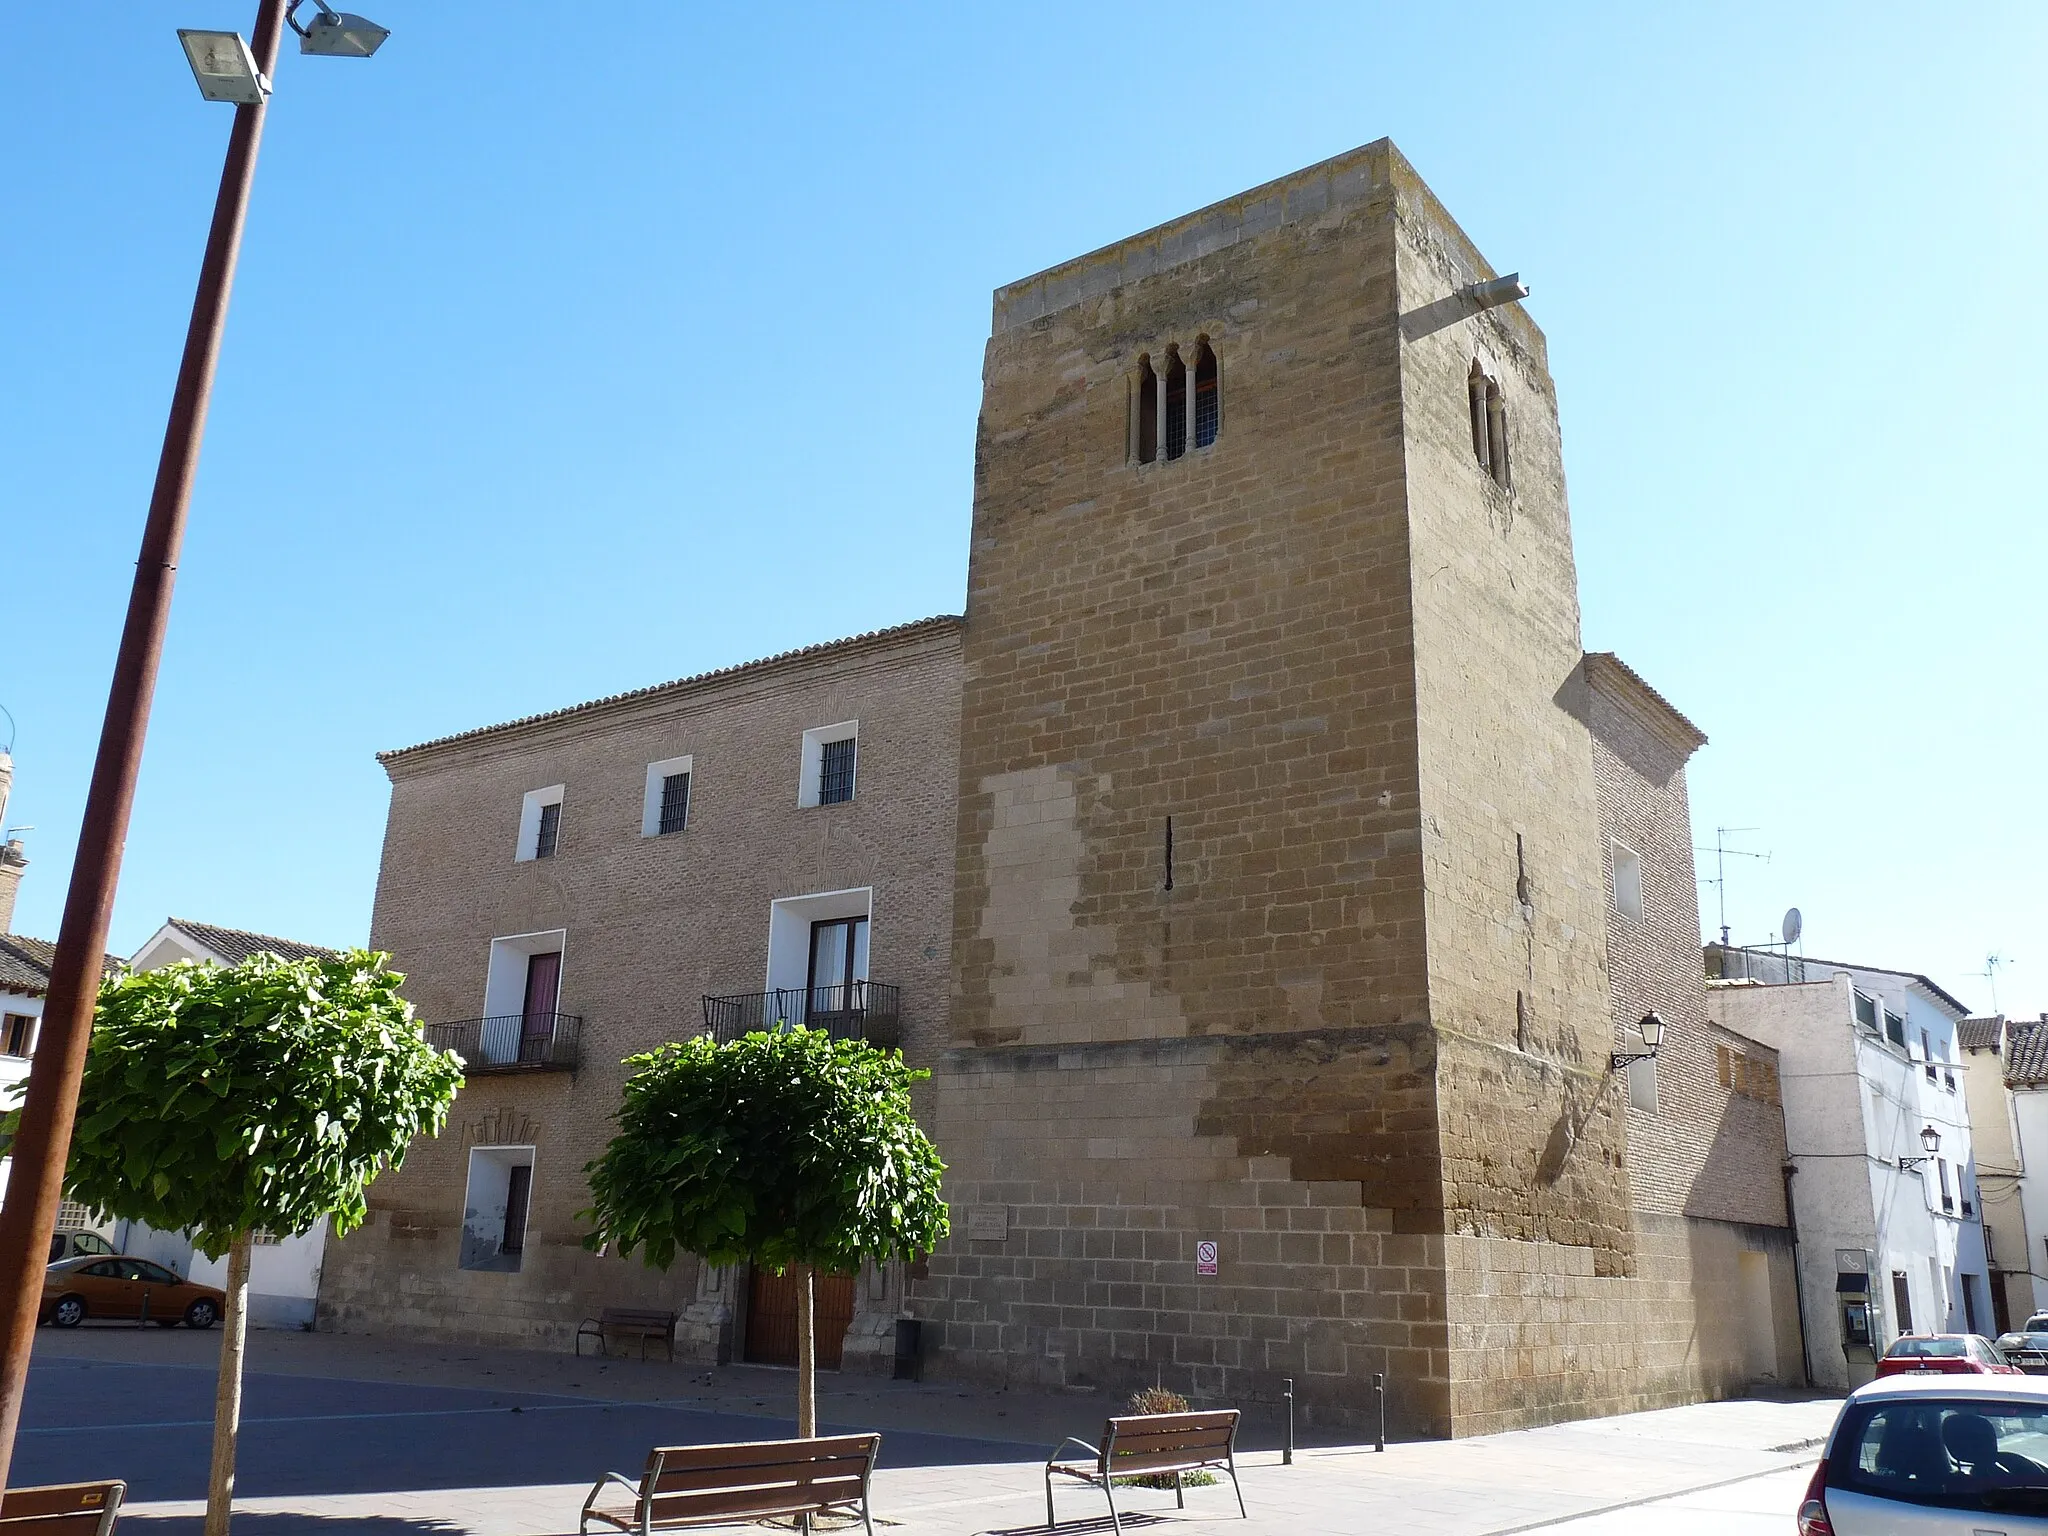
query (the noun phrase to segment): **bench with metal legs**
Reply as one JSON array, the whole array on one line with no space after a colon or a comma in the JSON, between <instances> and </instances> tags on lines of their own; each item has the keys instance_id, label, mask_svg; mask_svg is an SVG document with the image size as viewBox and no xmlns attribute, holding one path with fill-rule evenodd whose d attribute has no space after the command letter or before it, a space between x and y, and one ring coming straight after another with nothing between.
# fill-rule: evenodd
<instances>
[{"instance_id":1,"label":"bench with metal legs","mask_svg":"<svg viewBox=\"0 0 2048 1536\"><path fill-rule=\"evenodd\" d=\"M1185 1509L1184 1477L1187 1472L1210 1469L1228 1474L1243 1518L1248 1517L1234 1463L1234 1440L1240 1414L1236 1409L1214 1411L1124 1416L1107 1420L1100 1447L1069 1436L1046 1462L1047 1528L1054 1527L1053 1480L1056 1473L1103 1489L1111 1513L1113 1530L1121 1536L1121 1517L1115 1502L1114 1485L1121 1479L1173 1475L1177 1506ZM1087 1453L1087 1459L1062 1459L1068 1446L1078 1446Z\"/></svg>"}]
</instances>

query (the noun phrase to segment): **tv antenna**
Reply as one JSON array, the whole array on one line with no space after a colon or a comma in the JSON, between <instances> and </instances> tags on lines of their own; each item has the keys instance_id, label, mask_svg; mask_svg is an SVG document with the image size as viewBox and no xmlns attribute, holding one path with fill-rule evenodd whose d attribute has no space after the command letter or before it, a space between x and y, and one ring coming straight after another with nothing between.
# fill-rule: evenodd
<instances>
[{"instance_id":1,"label":"tv antenna","mask_svg":"<svg viewBox=\"0 0 2048 1536\"><path fill-rule=\"evenodd\" d=\"M1997 990L1997 973L2000 968L2011 963L2007 958L1994 952L1986 955L1986 971L1976 974L1987 981L1991 993L1994 1015L2000 1012Z\"/></svg>"},{"instance_id":2,"label":"tv antenna","mask_svg":"<svg viewBox=\"0 0 2048 1536\"><path fill-rule=\"evenodd\" d=\"M1726 877L1725 860L1729 857L1758 859L1768 863L1772 855L1767 851L1758 852L1731 847L1727 844L1730 836L1761 830L1755 827L1724 827L1716 827L1716 842L1711 849L1704 847L1696 848L1697 852L1714 852L1716 859L1716 875L1710 879L1704 879L1701 883L1713 885L1717 889L1720 941L1725 948L1730 942L1730 930L1726 914ZM1796 917L1796 908L1788 916Z\"/></svg>"}]
</instances>

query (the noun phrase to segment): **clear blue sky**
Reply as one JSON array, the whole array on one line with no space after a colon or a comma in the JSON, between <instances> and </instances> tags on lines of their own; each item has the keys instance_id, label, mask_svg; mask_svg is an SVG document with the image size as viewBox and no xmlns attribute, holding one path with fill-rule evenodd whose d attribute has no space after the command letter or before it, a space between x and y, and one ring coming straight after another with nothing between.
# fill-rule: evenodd
<instances>
[{"instance_id":1,"label":"clear blue sky","mask_svg":"<svg viewBox=\"0 0 2048 1536\"><path fill-rule=\"evenodd\" d=\"M1980 1008L1986 952L2010 956L1998 998L2009 1013L2048 1009L2048 836L2042 815L2044 210L2039 118L2048 6L1727 6L1115 5L720 8L361 0L395 35L374 62L284 59L264 152L114 928L127 952L170 912L332 944L366 937L387 792L375 750L962 605L979 366L992 287L1359 143L1391 134L1498 267L1526 275L1559 381L1589 649L1617 649L1709 733L1691 782L1702 842L1716 825L1755 826L1728 890L1735 936L1765 940L1796 901L1812 953L1923 970ZM0 565L7 601L0 699L18 718L16 822L35 823L16 929L54 937L119 623L230 113L198 100L172 26L249 26L254 0L172 7L15 6L6 105L10 215L0 223Z\"/></svg>"}]
</instances>

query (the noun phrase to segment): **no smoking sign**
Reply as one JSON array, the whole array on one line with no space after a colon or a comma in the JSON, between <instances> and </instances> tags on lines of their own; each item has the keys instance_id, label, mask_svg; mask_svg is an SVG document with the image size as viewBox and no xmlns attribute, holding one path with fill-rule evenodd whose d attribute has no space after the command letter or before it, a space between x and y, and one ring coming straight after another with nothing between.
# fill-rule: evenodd
<instances>
[{"instance_id":1,"label":"no smoking sign","mask_svg":"<svg viewBox=\"0 0 2048 1536\"><path fill-rule=\"evenodd\" d=\"M1212 1240L1201 1240L1196 1244L1196 1266L1198 1276L1215 1276L1218 1272L1218 1244Z\"/></svg>"}]
</instances>

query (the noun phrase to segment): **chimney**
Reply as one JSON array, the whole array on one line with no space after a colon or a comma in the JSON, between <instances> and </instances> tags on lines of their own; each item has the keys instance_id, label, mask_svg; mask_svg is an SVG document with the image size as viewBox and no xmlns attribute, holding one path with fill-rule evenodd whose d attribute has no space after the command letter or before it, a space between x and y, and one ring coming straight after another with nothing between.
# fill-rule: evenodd
<instances>
[{"instance_id":1,"label":"chimney","mask_svg":"<svg viewBox=\"0 0 2048 1536\"><path fill-rule=\"evenodd\" d=\"M0 846L0 934L11 932L12 915L20 879L28 861L21 842L17 837ZM12 758L6 750L0 750L0 825L4 825L5 812L12 781Z\"/></svg>"},{"instance_id":2,"label":"chimney","mask_svg":"<svg viewBox=\"0 0 2048 1536\"><path fill-rule=\"evenodd\" d=\"M0 846L0 934L11 933L11 922L18 886L28 861L22 841L17 837Z\"/></svg>"}]
</instances>

